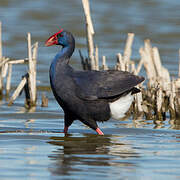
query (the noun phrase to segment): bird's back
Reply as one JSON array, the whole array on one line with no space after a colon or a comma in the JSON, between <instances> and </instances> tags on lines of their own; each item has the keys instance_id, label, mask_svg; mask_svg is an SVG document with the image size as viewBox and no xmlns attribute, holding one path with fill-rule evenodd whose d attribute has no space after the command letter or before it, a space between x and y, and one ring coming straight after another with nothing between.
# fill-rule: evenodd
<instances>
[{"instance_id":1,"label":"bird's back","mask_svg":"<svg viewBox=\"0 0 180 180\"><path fill-rule=\"evenodd\" d=\"M89 118L93 118L97 121L101 121L108 120L111 114L110 103L117 101L121 97L126 95L133 90L134 85L124 85L125 78L127 81L129 77L135 81L134 84L135 85L142 81L144 79L140 78L138 79L137 77L126 72L109 71L105 72L97 71L76 71L72 69L68 64L64 67L60 67L59 70L57 65L56 69L57 69L56 77L59 77L54 80L54 84L52 87L54 94L58 102L64 110L64 111L69 112L79 119ZM114 81L112 76L116 76L118 75L122 77L116 78ZM119 86L121 83L123 87ZM114 91L117 94L113 94ZM118 105L116 102L116 106ZM119 87L119 92L118 90Z\"/></svg>"}]
</instances>

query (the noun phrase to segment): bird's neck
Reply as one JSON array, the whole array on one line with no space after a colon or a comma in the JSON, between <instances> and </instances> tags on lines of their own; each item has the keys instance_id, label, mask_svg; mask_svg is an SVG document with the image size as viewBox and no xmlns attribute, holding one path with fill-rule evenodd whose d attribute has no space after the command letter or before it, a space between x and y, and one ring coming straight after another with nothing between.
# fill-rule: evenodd
<instances>
[{"instance_id":1,"label":"bird's neck","mask_svg":"<svg viewBox=\"0 0 180 180\"><path fill-rule=\"evenodd\" d=\"M59 70L59 67L63 67L62 68L69 63L69 60L73 53L75 48L75 44L73 42L73 44L66 46L62 47L62 48L56 55L53 60L51 64L50 71L50 76L53 80L54 78L57 70L57 66Z\"/></svg>"},{"instance_id":2,"label":"bird's neck","mask_svg":"<svg viewBox=\"0 0 180 180\"><path fill-rule=\"evenodd\" d=\"M62 48L56 55L53 61L56 61L57 63L57 61L64 64L64 63L68 64L69 62L69 60L72 55L74 51L75 45L74 44L70 44L72 45L68 45L63 47Z\"/></svg>"}]
</instances>

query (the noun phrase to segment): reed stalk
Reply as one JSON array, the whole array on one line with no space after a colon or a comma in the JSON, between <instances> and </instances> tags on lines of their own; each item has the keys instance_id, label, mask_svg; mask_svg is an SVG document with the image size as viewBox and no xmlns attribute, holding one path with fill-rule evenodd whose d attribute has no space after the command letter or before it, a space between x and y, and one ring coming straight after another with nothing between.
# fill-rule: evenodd
<instances>
[{"instance_id":1,"label":"reed stalk","mask_svg":"<svg viewBox=\"0 0 180 180\"><path fill-rule=\"evenodd\" d=\"M86 22L86 33L87 39L86 37L87 41L88 53L91 64L91 69L94 70L96 69L95 64L94 49L94 44L93 40L94 30L91 18L90 10L89 1L87 0L82 0L82 4L83 4L84 11Z\"/></svg>"},{"instance_id":2,"label":"reed stalk","mask_svg":"<svg viewBox=\"0 0 180 180\"><path fill-rule=\"evenodd\" d=\"M31 39L31 35L29 32L27 38L28 40L28 51L29 67L29 78L28 80L29 86L31 103L29 104L35 105L36 103L36 68L35 70L36 66L35 64L36 64L32 57Z\"/></svg>"}]
</instances>

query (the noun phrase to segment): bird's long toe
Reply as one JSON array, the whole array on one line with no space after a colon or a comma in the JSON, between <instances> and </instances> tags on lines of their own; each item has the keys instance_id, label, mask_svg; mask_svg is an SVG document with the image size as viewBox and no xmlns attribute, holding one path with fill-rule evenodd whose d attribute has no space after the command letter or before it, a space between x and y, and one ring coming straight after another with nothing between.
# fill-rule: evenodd
<instances>
[{"instance_id":1,"label":"bird's long toe","mask_svg":"<svg viewBox=\"0 0 180 180\"><path fill-rule=\"evenodd\" d=\"M104 135L104 133L99 129L101 128L97 128L96 131L99 135Z\"/></svg>"}]
</instances>

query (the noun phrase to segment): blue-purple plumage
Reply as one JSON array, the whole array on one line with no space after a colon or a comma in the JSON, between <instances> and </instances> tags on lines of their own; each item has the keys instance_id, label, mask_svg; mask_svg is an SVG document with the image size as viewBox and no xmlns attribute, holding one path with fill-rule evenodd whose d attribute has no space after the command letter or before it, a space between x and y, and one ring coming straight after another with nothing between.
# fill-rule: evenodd
<instances>
[{"instance_id":1,"label":"blue-purple plumage","mask_svg":"<svg viewBox=\"0 0 180 180\"><path fill-rule=\"evenodd\" d=\"M50 81L52 90L56 99L59 104L63 109L65 114L65 132L67 132L68 128L74 120L79 120L90 127L95 130L101 135L101 132L97 125L96 121L105 121L109 119L111 115L110 103L112 103L131 92L131 94L139 92L134 86L142 82L144 78L140 76L136 76L128 72L111 70L107 71L77 71L72 68L69 64L69 60L71 56L74 51L75 45L75 41L71 33L63 30L60 34L56 34L56 44L62 46L61 50L55 57L52 62L50 69ZM52 38L45 44L53 44L53 35Z\"/></svg>"}]
</instances>

